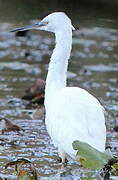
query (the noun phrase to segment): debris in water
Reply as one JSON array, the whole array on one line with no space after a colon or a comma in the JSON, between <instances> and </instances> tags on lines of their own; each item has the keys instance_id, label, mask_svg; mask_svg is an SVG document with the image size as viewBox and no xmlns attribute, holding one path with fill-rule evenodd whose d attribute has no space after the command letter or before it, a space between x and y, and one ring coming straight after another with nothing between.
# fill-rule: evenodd
<instances>
[{"instance_id":1,"label":"debris in water","mask_svg":"<svg viewBox=\"0 0 118 180\"><path fill-rule=\"evenodd\" d=\"M4 134L4 132L14 131L19 132L17 131L23 130L24 131L22 128L15 124L13 122L6 118L0 118L0 120L3 122L1 124L2 134Z\"/></svg>"},{"instance_id":2,"label":"debris in water","mask_svg":"<svg viewBox=\"0 0 118 180\"><path fill-rule=\"evenodd\" d=\"M45 81L41 79L37 79L33 85L32 84L31 88L29 88L25 91L25 95L21 98L23 99L28 100L30 100L31 103L43 104L44 102L45 87Z\"/></svg>"},{"instance_id":3,"label":"debris in water","mask_svg":"<svg viewBox=\"0 0 118 180\"><path fill-rule=\"evenodd\" d=\"M115 126L114 129L115 132L118 132L118 126Z\"/></svg>"},{"instance_id":4,"label":"debris in water","mask_svg":"<svg viewBox=\"0 0 118 180\"><path fill-rule=\"evenodd\" d=\"M28 160L23 158L19 158L21 159L17 159L16 161L12 161L8 163L5 165L5 169L9 168L7 167L15 166L15 170L17 175L17 178L20 180L37 180L37 174L36 170L34 166L31 162L31 161Z\"/></svg>"}]
</instances>

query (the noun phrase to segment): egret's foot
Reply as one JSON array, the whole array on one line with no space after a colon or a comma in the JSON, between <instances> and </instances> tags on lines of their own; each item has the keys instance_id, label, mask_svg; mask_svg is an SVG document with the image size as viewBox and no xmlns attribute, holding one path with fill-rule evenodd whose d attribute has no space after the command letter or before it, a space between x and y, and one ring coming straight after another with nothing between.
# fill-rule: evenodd
<instances>
[{"instance_id":1,"label":"egret's foot","mask_svg":"<svg viewBox=\"0 0 118 180\"><path fill-rule=\"evenodd\" d=\"M63 158L59 157L57 158L57 162L64 164L67 164L68 163L68 159L67 158L61 159Z\"/></svg>"},{"instance_id":2,"label":"egret's foot","mask_svg":"<svg viewBox=\"0 0 118 180\"><path fill-rule=\"evenodd\" d=\"M58 154L60 159L59 162L63 164L67 164L67 160L68 161L66 157L67 157L65 151L59 148L58 150Z\"/></svg>"}]
</instances>

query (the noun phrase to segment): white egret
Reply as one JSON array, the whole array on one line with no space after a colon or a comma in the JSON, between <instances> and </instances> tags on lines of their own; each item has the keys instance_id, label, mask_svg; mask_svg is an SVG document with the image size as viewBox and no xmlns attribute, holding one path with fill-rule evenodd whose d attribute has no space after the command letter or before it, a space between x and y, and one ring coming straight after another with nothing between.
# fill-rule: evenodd
<instances>
[{"instance_id":1,"label":"white egret","mask_svg":"<svg viewBox=\"0 0 118 180\"><path fill-rule=\"evenodd\" d=\"M72 146L73 141L78 140L87 143L93 147L101 152L105 152L106 132L105 121L103 108L99 102L95 97L85 90L81 88L77 87L66 87L67 72L68 62L70 55L72 44L72 31L74 28L71 23L71 21L65 13L61 12L54 12L46 17L40 22L30 25L12 30L12 32L25 30L30 29L35 29L47 31L54 33L56 38L56 45L50 60L46 82L45 99L46 119L45 121L48 132L52 139L54 144L58 149L58 151L63 163L68 155L73 158L75 158L76 152Z\"/></svg>"}]
</instances>

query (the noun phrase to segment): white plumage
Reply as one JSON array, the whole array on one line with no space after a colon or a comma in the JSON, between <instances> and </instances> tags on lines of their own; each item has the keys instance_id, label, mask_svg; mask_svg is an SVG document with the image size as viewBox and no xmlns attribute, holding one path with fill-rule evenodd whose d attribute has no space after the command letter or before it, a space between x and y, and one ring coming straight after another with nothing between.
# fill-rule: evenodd
<instances>
[{"instance_id":1,"label":"white plumage","mask_svg":"<svg viewBox=\"0 0 118 180\"><path fill-rule=\"evenodd\" d=\"M89 144L98 150L104 153L105 149L106 133L104 113L103 108L97 99L85 90L80 88L74 87L66 87L66 78L68 61L70 54L72 42L72 25L70 19L63 13L53 13L45 18L44 21L48 21L50 25L53 24L52 30L55 34L56 38L56 46L52 55L51 60L49 66L47 78L46 83L45 100L46 116L46 123L47 129L55 145L59 150L59 155L61 156L63 163L65 160L66 154L74 158L76 153L72 147L72 141L79 140L85 142Z\"/></svg>"},{"instance_id":2,"label":"white plumage","mask_svg":"<svg viewBox=\"0 0 118 180\"><path fill-rule=\"evenodd\" d=\"M66 80L68 61L70 55L72 44L72 31L74 28L72 25L70 20L65 13L61 12L56 12L51 14L46 17L40 22L33 25L18 28L12 31L31 29L32 28L48 31L54 33L56 38L56 46L51 57L48 72L46 83L45 97L46 119L45 121L47 129L56 147L58 147L59 155L64 163L66 155L68 155L75 159L76 152L73 150L72 145L73 141L78 140L85 142L103 153L105 151L106 133L105 120L104 115L103 108L97 99L85 90L81 88L75 87L66 87Z\"/></svg>"}]
</instances>

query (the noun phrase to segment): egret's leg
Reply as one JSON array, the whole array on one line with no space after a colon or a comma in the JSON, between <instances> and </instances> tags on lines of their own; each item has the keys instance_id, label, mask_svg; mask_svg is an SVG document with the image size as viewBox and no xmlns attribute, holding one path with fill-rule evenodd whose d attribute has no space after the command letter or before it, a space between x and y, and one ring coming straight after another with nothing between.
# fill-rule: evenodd
<instances>
[{"instance_id":1,"label":"egret's leg","mask_svg":"<svg viewBox=\"0 0 118 180\"><path fill-rule=\"evenodd\" d=\"M65 163L67 163L66 153L62 150L59 149L58 151L59 159L60 157L59 161L64 164Z\"/></svg>"}]
</instances>

